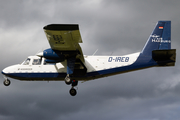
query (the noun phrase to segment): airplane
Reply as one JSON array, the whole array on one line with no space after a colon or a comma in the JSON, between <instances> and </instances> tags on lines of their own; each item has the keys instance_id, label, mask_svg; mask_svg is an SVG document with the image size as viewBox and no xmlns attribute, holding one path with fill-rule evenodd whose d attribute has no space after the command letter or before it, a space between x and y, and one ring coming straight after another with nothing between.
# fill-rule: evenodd
<instances>
[{"instance_id":1,"label":"airplane","mask_svg":"<svg viewBox=\"0 0 180 120\"><path fill-rule=\"evenodd\" d=\"M77 92L75 88L78 84L78 81L87 81L119 74L148 68L152 67L156 67L175 66L176 58L176 49L171 49L171 21L158 21L153 31L150 35L144 47L141 52L126 55L118 56L97 56L93 55L89 56L85 55L84 56L79 43L83 43L81 37L78 24L50 24L44 27L43 28L51 48L49 48L39 53L34 56L29 56L25 61L20 64L10 66L2 70L5 80L3 82L5 86L10 86L11 82L8 77L20 80L27 81L65 81L66 84L72 86L69 92L71 96L76 96Z\"/></svg>"}]
</instances>

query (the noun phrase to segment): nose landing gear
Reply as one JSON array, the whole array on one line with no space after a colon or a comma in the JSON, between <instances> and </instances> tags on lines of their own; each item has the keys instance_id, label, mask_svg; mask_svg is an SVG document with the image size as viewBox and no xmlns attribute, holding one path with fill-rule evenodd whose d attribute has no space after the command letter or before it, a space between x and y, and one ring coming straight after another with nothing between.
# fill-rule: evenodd
<instances>
[{"instance_id":1,"label":"nose landing gear","mask_svg":"<svg viewBox=\"0 0 180 120\"><path fill-rule=\"evenodd\" d=\"M4 76L4 80L5 79L3 83L5 86L9 86L11 83L11 82L8 78Z\"/></svg>"}]
</instances>

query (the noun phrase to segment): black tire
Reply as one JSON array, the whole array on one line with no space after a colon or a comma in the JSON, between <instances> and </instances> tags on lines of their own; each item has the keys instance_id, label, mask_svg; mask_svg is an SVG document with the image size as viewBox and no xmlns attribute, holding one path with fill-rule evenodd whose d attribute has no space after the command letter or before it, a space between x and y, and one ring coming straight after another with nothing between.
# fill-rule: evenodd
<instances>
[{"instance_id":1,"label":"black tire","mask_svg":"<svg viewBox=\"0 0 180 120\"><path fill-rule=\"evenodd\" d=\"M5 86L9 86L11 83L11 82L8 78L7 80L3 80L5 81L3 82Z\"/></svg>"},{"instance_id":2,"label":"black tire","mask_svg":"<svg viewBox=\"0 0 180 120\"><path fill-rule=\"evenodd\" d=\"M75 96L77 93L77 91L73 88L71 88L69 92L71 96Z\"/></svg>"}]
</instances>

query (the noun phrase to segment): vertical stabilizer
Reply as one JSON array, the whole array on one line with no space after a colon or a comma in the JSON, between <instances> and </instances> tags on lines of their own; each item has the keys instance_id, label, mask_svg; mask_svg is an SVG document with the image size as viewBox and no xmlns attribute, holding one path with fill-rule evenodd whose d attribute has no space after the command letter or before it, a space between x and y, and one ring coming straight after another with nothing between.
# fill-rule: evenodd
<instances>
[{"instance_id":1,"label":"vertical stabilizer","mask_svg":"<svg viewBox=\"0 0 180 120\"><path fill-rule=\"evenodd\" d=\"M171 21L159 21L156 25L152 33L149 37L146 44L143 49L141 53L142 55L146 56L150 56L152 55L152 51L155 50L166 50L171 49Z\"/></svg>"}]
</instances>

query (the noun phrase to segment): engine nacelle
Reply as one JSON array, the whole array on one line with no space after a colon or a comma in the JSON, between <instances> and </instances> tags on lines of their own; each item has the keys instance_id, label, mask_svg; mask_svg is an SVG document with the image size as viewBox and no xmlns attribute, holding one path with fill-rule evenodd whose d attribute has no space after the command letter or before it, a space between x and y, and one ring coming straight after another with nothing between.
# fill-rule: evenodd
<instances>
[{"instance_id":1,"label":"engine nacelle","mask_svg":"<svg viewBox=\"0 0 180 120\"><path fill-rule=\"evenodd\" d=\"M50 62L50 60L54 61L63 62L65 60L65 56L60 53L62 52L52 50L51 48L44 50L43 53L43 57L49 60Z\"/></svg>"}]
</instances>

